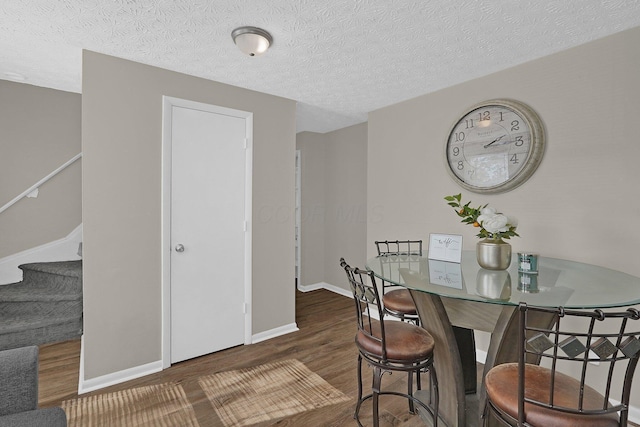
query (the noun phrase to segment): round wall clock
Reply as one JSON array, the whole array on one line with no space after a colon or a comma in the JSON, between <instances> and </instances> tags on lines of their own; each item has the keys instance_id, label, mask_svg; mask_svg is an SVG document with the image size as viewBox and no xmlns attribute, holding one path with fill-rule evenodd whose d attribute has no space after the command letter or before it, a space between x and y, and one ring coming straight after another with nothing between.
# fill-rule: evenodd
<instances>
[{"instance_id":1,"label":"round wall clock","mask_svg":"<svg viewBox=\"0 0 640 427\"><path fill-rule=\"evenodd\" d=\"M454 124L449 134L446 146L446 159L449 173L455 181L464 188L477 193L496 193L508 191L524 183L533 173L540 163L543 156L545 143L545 133L541 119L531 108L521 102L505 99L495 99L475 105L466 111Z\"/></svg>"}]
</instances>

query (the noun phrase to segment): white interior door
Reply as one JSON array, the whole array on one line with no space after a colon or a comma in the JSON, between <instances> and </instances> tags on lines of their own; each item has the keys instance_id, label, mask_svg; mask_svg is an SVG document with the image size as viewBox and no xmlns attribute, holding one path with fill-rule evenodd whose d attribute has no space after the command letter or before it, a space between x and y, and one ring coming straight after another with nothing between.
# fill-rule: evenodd
<instances>
[{"instance_id":1,"label":"white interior door","mask_svg":"<svg viewBox=\"0 0 640 427\"><path fill-rule=\"evenodd\" d=\"M190 108L173 105L171 111L171 240L170 270L171 363L192 358L244 343L245 331L245 235L247 227L245 205L246 156L247 127L246 118L209 111L204 108Z\"/></svg>"}]
</instances>

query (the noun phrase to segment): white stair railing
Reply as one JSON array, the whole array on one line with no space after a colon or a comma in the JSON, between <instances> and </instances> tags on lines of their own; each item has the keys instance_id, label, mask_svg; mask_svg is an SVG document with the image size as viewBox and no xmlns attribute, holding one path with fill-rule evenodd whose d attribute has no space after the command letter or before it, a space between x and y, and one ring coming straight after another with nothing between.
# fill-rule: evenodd
<instances>
[{"instance_id":1,"label":"white stair railing","mask_svg":"<svg viewBox=\"0 0 640 427\"><path fill-rule=\"evenodd\" d=\"M0 208L0 214L6 210L23 198L27 196L35 191L42 185L52 178L67 167L72 164L77 160L82 157L82 153L79 153L71 159L40 180L17 196L13 199Z\"/></svg>"}]
</instances>

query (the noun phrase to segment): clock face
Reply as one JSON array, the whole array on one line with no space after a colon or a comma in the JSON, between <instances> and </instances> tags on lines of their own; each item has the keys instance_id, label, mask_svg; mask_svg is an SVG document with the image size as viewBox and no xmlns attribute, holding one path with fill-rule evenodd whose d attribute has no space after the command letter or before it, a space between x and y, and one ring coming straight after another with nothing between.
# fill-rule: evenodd
<instances>
[{"instance_id":1,"label":"clock face","mask_svg":"<svg viewBox=\"0 0 640 427\"><path fill-rule=\"evenodd\" d=\"M462 116L454 125L449 135L446 148L446 159L451 176L463 187L472 191L489 193L507 191L523 183L534 171L541 159L544 148L544 134L541 122L535 112L523 104L509 100L495 100L476 105Z\"/></svg>"}]
</instances>

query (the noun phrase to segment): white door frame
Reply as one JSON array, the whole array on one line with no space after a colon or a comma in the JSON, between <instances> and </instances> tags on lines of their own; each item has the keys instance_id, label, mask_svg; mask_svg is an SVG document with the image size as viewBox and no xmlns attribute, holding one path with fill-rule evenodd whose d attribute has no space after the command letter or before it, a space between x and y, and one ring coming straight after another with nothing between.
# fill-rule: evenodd
<instances>
[{"instance_id":1,"label":"white door frame","mask_svg":"<svg viewBox=\"0 0 640 427\"><path fill-rule=\"evenodd\" d=\"M245 189L245 268L244 276L245 334L244 340L245 344L250 344L252 339L252 308L251 304L252 290L252 172L253 154L253 113L178 98L163 96L162 161L162 292L162 358L163 370L171 365L171 265L171 172L172 158L171 144L172 126L171 113L174 106L222 114L245 119L246 124Z\"/></svg>"},{"instance_id":2,"label":"white door frame","mask_svg":"<svg viewBox=\"0 0 640 427\"><path fill-rule=\"evenodd\" d=\"M296 251L295 258L295 278L299 289L301 282L301 213L302 209L301 202L301 166L302 162L301 155L301 150L296 150L295 169L295 240L296 244L295 251Z\"/></svg>"}]
</instances>

